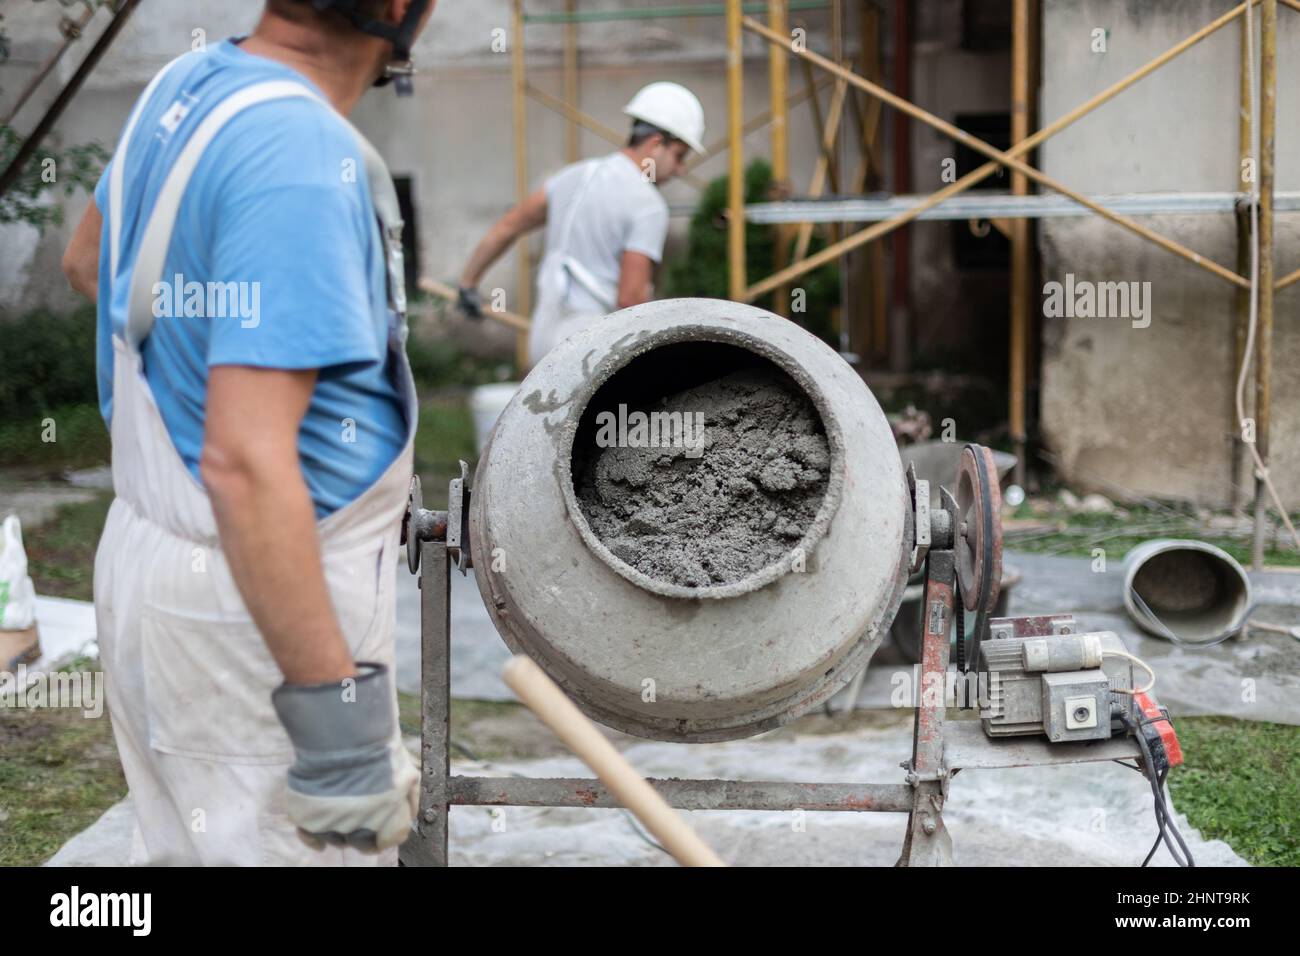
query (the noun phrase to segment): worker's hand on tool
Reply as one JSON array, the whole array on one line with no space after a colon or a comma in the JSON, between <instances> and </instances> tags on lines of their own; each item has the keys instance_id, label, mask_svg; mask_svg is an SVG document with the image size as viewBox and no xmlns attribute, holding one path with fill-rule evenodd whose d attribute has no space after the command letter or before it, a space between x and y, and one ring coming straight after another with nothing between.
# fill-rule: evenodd
<instances>
[{"instance_id":1,"label":"worker's hand on tool","mask_svg":"<svg viewBox=\"0 0 1300 956\"><path fill-rule=\"evenodd\" d=\"M353 680L310 685L283 685L272 692L274 707L295 748L295 761L288 773L287 811L304 841L317 848L327 843L374 852L400 844L405 839L418 808L420 774L403 745L397 724L389 673L384 665L357 663L358 674Z\"/></svg>"},{"instance_id":2,"label":"worker's hand on tool","mask_svg":"<svg viewBox=\"0 0 1300 956\"><path fill-rule=\"evenodd\" d=\"M483 316L481 295L477 289L461 286L458 291L457 305L464 316L473 320L481 320Z\"/></svg>"}]
</instances>

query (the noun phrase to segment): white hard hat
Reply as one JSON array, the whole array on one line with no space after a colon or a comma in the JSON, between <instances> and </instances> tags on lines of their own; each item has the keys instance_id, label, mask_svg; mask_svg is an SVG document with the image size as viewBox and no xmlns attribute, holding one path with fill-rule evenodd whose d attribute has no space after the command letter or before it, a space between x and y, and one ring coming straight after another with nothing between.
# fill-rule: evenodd
<instances>
[{"instance_id":1,"label":"white hard hat","mask_svg":"<svg viewBox=\"0 0 1300 956\"><path fill-rule=\"evenodd\" d=\"M623 110L627 115L656 127L684 142L694 152L703 155L705 151L702 141L704 134L704 113L699 100L692 92L683 86L672 82L654 82L639 90Z\"/></svg>"}]
</instances>

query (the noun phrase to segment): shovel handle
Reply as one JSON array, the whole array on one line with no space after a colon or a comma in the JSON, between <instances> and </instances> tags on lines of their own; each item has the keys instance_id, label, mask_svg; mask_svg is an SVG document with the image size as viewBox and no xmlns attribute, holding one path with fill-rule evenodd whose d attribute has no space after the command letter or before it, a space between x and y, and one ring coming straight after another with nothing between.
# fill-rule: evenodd
<instances>
[{"instance_id":1,"label":"shovel handle","mask_svg":"<svg viewBox=\"0 0 1300 956\"><path fill-rule=\"evenodd\" d=\"M528 657L518 654L503 669L504 680L526 705L580 758L591 768L620 803L635 815L652 835L684 866L724 866L722 862L660 795L544 672Z\"/></svg>"},{"instance_id":2,"label":"shovel handle","mask_svg":"<svg viewBox=\"0 0 1300 956\"><path fill-rule=\"evenodd\" d=\"M423 277L418 280L417 285L421 290L453 302L457 301L459 294L458 289L431 278ZM499 311L489 308L485 308L482 314L503 323L519 331L525 332L529 331L531 325L530 320L515 313L503 310Z\"/></svg>"}]
</instances>

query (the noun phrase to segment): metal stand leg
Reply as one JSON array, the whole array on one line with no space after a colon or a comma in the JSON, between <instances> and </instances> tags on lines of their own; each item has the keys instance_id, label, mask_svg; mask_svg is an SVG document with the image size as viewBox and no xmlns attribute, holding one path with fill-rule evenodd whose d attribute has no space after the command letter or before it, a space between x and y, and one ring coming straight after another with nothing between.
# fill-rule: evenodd
<instances>
[{"instance_id":1,"label":"metal stand leg","mask_svg":"<svg viewBox=\"0 0 1300 956\"><path fill-rule=\"evenodd\" d=\"M948 788L948 772L944 762L943 744L950 629L953 620L955 575L954 552L930 550L922 626L922 664L914 727L914 748L906 780L913 790L913 800L899 866L953 866L951 838L942 820L942 811Z\"/></svg>"},{"instance_id":2,"label":"metal stand leg","mask_svg":"<svg viewBox=\"0 0 1300 956\"><path fill-rule=\"evenodd\" d=\"M420 546L421 636L421 752L422 782L416 830L401 848L400 856L403 866L446 866L448 862L450 708L450 557L444 541L421 541Z\"/></svg>"}]
</instances>

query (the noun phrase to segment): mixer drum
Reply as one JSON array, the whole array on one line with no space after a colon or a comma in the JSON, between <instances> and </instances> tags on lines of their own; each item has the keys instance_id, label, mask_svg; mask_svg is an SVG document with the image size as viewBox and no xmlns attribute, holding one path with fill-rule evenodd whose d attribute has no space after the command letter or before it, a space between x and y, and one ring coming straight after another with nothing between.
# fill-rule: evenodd
<instances>
[{"instance_id":1,"label":"mixer drum","mask_svg":"<svg viewBox=\"0 0 1300 956\"><path fill-rule=\"evenodd\" d=\"M682 299L653 302L619 311L559 345L531 372L501 415L475 472L469 523L474 573L493 622L512 651L528 654L594 719L631 735L686 742L734 739L778 727L830 697L868 664L899 608L908 573L912 515L903 467L885 415L861 379L834 350L793 323L761 309L720 300ZM646 439L626 423L658 408L702 415L704 439L656 451L609 449L611 435L627 446ZM733 529L718 526L718 508L735 508L738 528L767 550L716 551ZM800 496L787 515L780 510L786 491ZM717 480L735 462L750 471ZM759 447L756 467L737 450ZM607 505L604 492L628 496ZM816 432L791 438L795 426Z\"/></svg>"}]
</instances>

